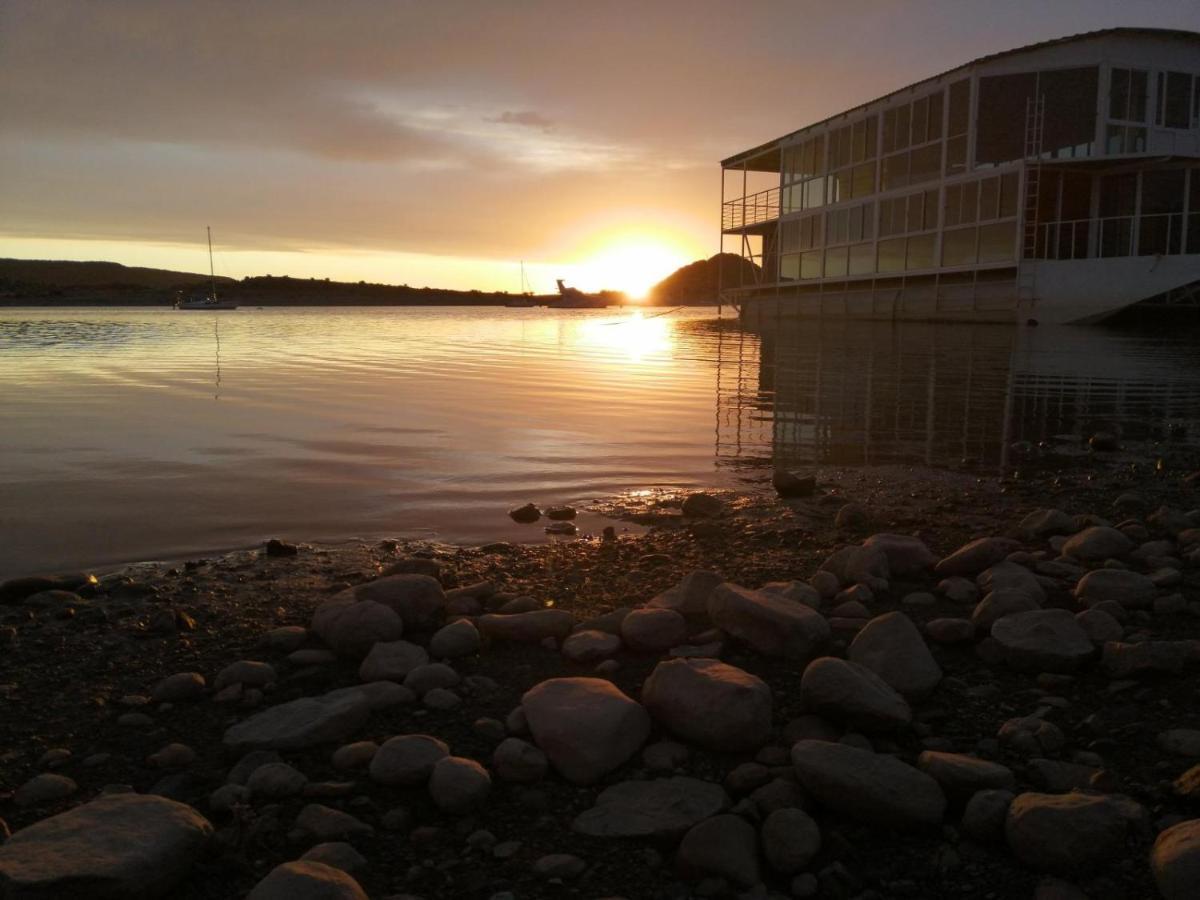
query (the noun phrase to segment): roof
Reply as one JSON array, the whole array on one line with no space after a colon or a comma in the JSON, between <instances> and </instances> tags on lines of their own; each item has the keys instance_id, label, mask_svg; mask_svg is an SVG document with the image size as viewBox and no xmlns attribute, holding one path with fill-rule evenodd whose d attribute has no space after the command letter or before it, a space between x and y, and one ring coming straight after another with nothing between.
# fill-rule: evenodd
<instances>
[{"instance_id":1,"label":"roof","mask_svg":"<svg viewBox=\"0 0 1200 900\"><path fill-rule=\"evenodd\" d=\"M940 79L956 71L1000 59L1066 43L1115 35L1136 35L1190 39L1200 41L1200 32L1171 29L1140 27L1115 27L1071 35L1039 42L983 56L912 83L871 100L812 123L722 160L721 165L726 167L754 157L771 150L778 142L793 134L825 123L862 109L917 86Z\"/></svg>"}]
</instances>

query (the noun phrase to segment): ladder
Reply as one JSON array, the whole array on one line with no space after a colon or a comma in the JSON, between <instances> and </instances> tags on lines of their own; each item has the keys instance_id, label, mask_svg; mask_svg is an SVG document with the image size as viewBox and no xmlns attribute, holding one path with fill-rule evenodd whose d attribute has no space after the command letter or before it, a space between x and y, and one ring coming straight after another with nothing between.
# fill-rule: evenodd
<instances>
[{"instance_id":1,"label":"ladder","mask_svg":"<svg viewBox=\"0 0 1200 900\"><path fill-rule=\"evenodd\" d=\"M1038 239L1039 235L1041 161L1045 119L1045 98L1042 93L1027 98L1024 137L1025 183L1023 213L1022 262L1036 259L1039 255ZM1033 266L1020 265L1017 285L1018 301L1032 303L1036 296L1036 272Z\"/></svg>"}]
</instances>

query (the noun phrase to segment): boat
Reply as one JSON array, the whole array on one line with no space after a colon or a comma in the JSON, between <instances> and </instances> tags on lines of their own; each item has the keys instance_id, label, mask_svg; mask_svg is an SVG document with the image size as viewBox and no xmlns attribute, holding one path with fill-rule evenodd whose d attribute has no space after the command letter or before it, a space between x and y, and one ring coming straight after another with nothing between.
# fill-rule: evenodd
<instances>
[{"instance_id":1,"label":"boat","mask_svg":"<svg viewBox=\"0 0 1200 900\"><path fill-rule=\"evenodd\" d=\"M180 310L235 310L239 308L235 301L218 299L216 288L211 239L211 227L206 227L208 242L208 249L210 260L210 292L208 296L195 296L184 298L177 298L174 304L174 308Z\"/></svg>"},{"instance_id":2,"label":"boat","mask_svg":"<svg viewBox=\"0 0 1200 900\"><path fill-rule=\"evenodd\" d=\"M521 265L521 293L517 296L512 297L504 303L505 307L510 308L531 308L537 306L538 303L529 284L525 274L524 266L522 260Z\"/></svg>"},{"instance_id":3,"label":"boat","mask_svg":"<svg viewBox=\"0 0 1200 900\"><path fill-rule=\"evenodd\" d=\"M570 308L574 309L587 308L603 308L612 305L603 293L599 294L590 294L566 285L563 279L556 279L560 299L550 304L551 308Z\"/></svg>"}]
</instances>

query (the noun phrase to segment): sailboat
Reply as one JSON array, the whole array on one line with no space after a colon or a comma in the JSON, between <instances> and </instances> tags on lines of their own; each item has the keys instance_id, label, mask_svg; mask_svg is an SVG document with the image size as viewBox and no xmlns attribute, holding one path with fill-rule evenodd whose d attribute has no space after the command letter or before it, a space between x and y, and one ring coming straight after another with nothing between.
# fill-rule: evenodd
<instances>
[{"instance_id":1,"label":"sailboat","mask_svg":"<svg viewBox=\"0 0 1200 900\"><path fill-rule=\"evenodd\" d=\"M505 302L505 306L511 308L530 308L537 305L531 287L526 278L523 261L520 262L521 275L521 292L519 296L512 297Z\"/></svg>"},{"instance_id":2,"label":"sailboat","mask_svg":"<svg viewBox=\"0 0 1200 900\"><path fill-rule=\"evenodd\" d=\"M215 280L215 269L213 263L211 232L211 227L206 226L210 264L210 293L207 297L203 296L195 296L176 300L174 307L180 310L235 310L239 307L234 301L218 299Z\"/></svg>"}]
</instances>

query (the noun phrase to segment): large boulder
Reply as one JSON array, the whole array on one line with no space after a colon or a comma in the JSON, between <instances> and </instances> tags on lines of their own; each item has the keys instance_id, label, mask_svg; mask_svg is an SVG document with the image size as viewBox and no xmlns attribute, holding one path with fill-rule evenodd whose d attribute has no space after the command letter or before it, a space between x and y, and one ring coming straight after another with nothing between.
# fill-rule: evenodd
<instances>
[{"instance_id":1,"label":"large boulder","mask_svg":"<svg viewBox=\"0 0 1200 900\"><path fill-rule=\"evenodd\" d=\"M875 672L857 663L833 657L824 657L811 662L802 674L800 690L804 709L864 730L890 730L908 725L911 721L911 710L905 699Z\"/></svg>"},{"instance_id":2,"label":"large boulder","mask_svg":"<svg viewBox=\"0 0 1200 900\"><path fill-rule=\"evenodd\" d=\"M1062 549L1062 554L1086 562L1101 562L1110 558L1126 556L1134 547L1134 542L1122 532L1114 528L1105 526L1092 526L1074 535L1065 542Z\"/></svg>"},{"instance_id":3,"label":"large boulder","mask_svg":"<svg viewBox=\"0 0 1200 900\"><path fill-rule=\"evenodd\" d=\"M939 576L946 577L957 576L972 577L1004 560L1009 554L1019 547L1018 543L1008 538L994 537L984 537L968 543L937 563L935 571Z\"/></svg>"},{"instance_id":4,"label":"large boulder","mask_svg":"<svg viewBox=\"0 0 1200 900\"><path fill-rule=\"evenodd\" d=\"M379 578L351 589L356 600L376 602L388 607L399 615L407 629L429 630L440 624L444 616L445 596L440 583L434 578L425 574L398 574Z\"/></svg>"},{"instance_id":5,"label":"large boulder","mask_svg":"<svg viewBox=\"0 0 1200 900\"><path fill-rule=\"evenodd\" d=\"M1018 670L1036 672L1071 673L1095 654L1093 642L1070 611L1053 608L1017 613L1000 618L992 625L991 635L999 646L1007 663Z\"/></svg>"},{"instance_id":6,"label":"large boulder","mask_svg":"<svg viewBox=\"0 0 1200 900\"><path fill-rule=\"evenodd\" d=\"M976 578L976 583L982 593L986 594L999 591L1004 591L1025 593L1039 605L1044 604L1046 600L1045 590L1035 574L1024 566L1008 560L1004 560L981 572Z\"/></svg>"},{"instance_id":7,"label":"large boulder","mask_svg":"<svg viewBox=\"0 0 1200 900\"><path fill-rule=\"evenodd\" d=\"M829 809L862 823L897 828L938 825L941 821L947 801L937 782L928 775L891 756L875 753L845 744L814 740L800 740L791 749L791 760L802 787Z\"/></svg>"},{"instance_id":8,"label":"large boulder","mask_svg":"<svg viewBox=\"0 0 1200 900\"><path fill-rule=\"evenodd\" d=\"M223 737L225 746L236 752L255 750L299 750L325 743L342 742L363 726L369 718L371 706L368 696L359 690L322 696L301 698L266 709L228 728Z\"/></svg>"},{"instance_id":9,"label":"large boulder","mask_svg":"<svg viewBox=\"0 0 1200 900\"><path fill-rule=\"evenodd\" d=\"M424 647L404 640L375 643L359 667L359 678L367 682L384 680L402 682L411 671L429 662L429 655Z\"/></svg>"},{"instance_id":10,"label":"large boulder","mask_svg":"<svg viewBox=\"0 0 1200 900\"><path fill-rule=\"evenodd\" d=\"M1019 524L1018 528L1021 535L1026 541L1041 540L1054 535L1068 535L1074 533L1077 529L1073 517L1058 509L1052 508L1043 508L1032 511L1023 518Z\"/></svg>"},{"instance_id":11,"label":"large boulder","mask_svg":"<svg viewBox=\"0 0 1200 900\"><path fill-rule=\"evenodd\" d=\"M1132 802L1108 796L1077 793L1047 794L1030 792L1018 795L1009 807L1005 827L1007 841L1014 854L1025 864L1038 869L1065 874L1087 871L1123 855L1126 840L1137 815Z\"/></svg>"},{"instance_id":12,"label":"large boulder","mask_svg":"<svg viewBox=\"0 0 1200 900\"><path fill-rule=\"evenodd\" d=\"M756 676L714 659L692 658L660 662L642 686L642 701L655 719L679 737L713 750L731 752L758 748L765 742L770 732L772 713L772 696L769 687Z\"/></svg>"},{"instance_id":13,"label":"large boulder","mask_svg":"<svg viewBox=\"0 0 1200 900\"><path fill-rule=\"evenodd\" d=\"M1157 886L1164 900L1190 900L1195 897L1200 883L1200 819L1192 819L1178 823L1162 832L1155 841L1151 854L1151 864Z\"/></svg>"},{"instance_id":14,"label":"large boulder","mask_svg":"<svg viewBox=\"0 0 1200 900\"><path fill-rule=\"evenodd\" d=\"M864 584L873 591L882 591L888 588L890 573L887 555L878 547L866 547L859 545L851 545L840 549L821 564L819 571L826 571L835 576L841 585Z\"/></svg>"},{"instance_id":15,"label":"large boulder","mask_svg":"<svg viewBox=\"0 0 1200 900\"><path fill-rule=\"evenodd\" d=\"M522 696L521 707L535 742L562 776L575 784L592 784L625 762L640 749L650 732L650 718L645 709L607 681L595 678L572 677L551 679L536 685Z\"/></svg>"},{"instance_id":16,"label":"large boulder","mask_svg":"<svg viewBox=\"0 0 1200 900\"><path fill-rule=\"evenodd\" d=\"M577 663L594 663L609 658L621 650L622 643L620 637L600 630L586 629L573 633L562 642L561 652L566 658Z\"/></svg>"},{"instance_id":17,"label":"large boulder","mask_svg":"<svg viewBox=\"0 0 1200 900\"><path fill-rule=\"evenodd\" d=\"M962 800L968 799L977 792L992 789L1012 790L1015 786L1015 776L1008 767L974 757L956 753L925 750L918 756L917 765L919 769L934 778L948 796Z\"/></svg>"},{"instance_id":18,"label":"large boulder","mask_svg":"<svg viewBox=\"0 0 1200 900\"><path fill-rule=\"evenodd\" d=\"M976 606L972 612L971 621L977 631L985 634L989 633L996 622L1004 617L1019 613L1035 611L1040 609L1038 601L1023 590L1003 588L989 592Z\"/></svg>"},{"instance_id":19,"label":"large boulder","mask_svg":"<svg viewBox=\"0 0 1200 900\"><path fill-rule=\"evenodd\" d=\"M1127 609L1151 608L1158 593L1156 585L1149 577L1133 571L1103 568L1085 574L1077 583L1074 593L1075 599L1083 606L1089 608L1106 601L1114 601Z\"/></svg>"},{"instance_id":20,"label":"large boulder","mask_svg":"<svg viewBox=\"0 0 1200 900\"><path fill-rule=\"evenodd\" d=\"M549 637L561 641L569 635L574 625L574 617L569 611L558 609L541 609L520 613L483 615L477 622L478 629L486 636L494 640L502 640L531 643L539 643Z\"/></svg>"},{"instance_id":21,"label":"large boulder","mask_svg":"<svg viewBox=\"0 0 1200 900\"><path fill-rule=\"evenodd\" d=\"M730 801L724 789L719 785L689 777L678 776L650 781L625 781L607 788L599 794L593 807L576 816L572 828L581 833L598 837L677 838L698 822L717 814L729 806Z\"/></svg>"},{"instance_id":22,"label":"large boulder","mask_svg":"<svg viewBox=\"0 0 1200 900\"><path fill-rule=\"evenodd\" d=\"M624 617L621 624L621 636L626 646L635 651L658 653L685 642L687 638L687 624L682 614L673 610L662 608L644 608L634 610Z\"/></svg>"},{"instance_id":23,"label":"large boulder","mask_svg":"<svg viewBox=\"0 0 1200 900\"><path fill-rule=\"evenodd\" d=\"M346 591L320 604L314 614L309 628L339 655L362 659L376 642L397 641L403 633L403 622L397 613L385 605L370 601L358 602Z\"/></svg>"},{"instance_id":24,"label":"large boulder","mask_svg":"<svg viewBox=\"0 0 1200 900\"><path fill-rule=\"evenodd\" d=\"M811 658L828 639L830 634L829 624L818 612L807 605L786 599L776 594L749 590L734 584L726 583L714 590L708 601L708 613L712 623L761 654L805 660Z\"/></svg>"},{"instance_id":25,"label":"large boulder","mask_svg":"<svg viewBox=\"0 0 1200 900\"><path fill-rule=\"evenodd\" d=\"M127 793L106 795L25 828L0 845L0 897L21 897L156 898L170 896L185 879L214 831L209 822L192 807L158 796Z\"/></svg>"},{"instance_id":26,"label":"large boulder","mask_svg":"<svg viewBox=\"0 0 1200 900\"><path fill-rule=\"evenodd\" d=\"M684 577L679 583L654 597L646 605L647 607L673 610L685 616L694 616L706 614L709 597L715 588L724 581L717 573L703 570L696 570Z\"/></svg>"},{"instance_id":27,"label":"large boulder","mask_svg":"<svg viewBox=\"0 0 1200 900\"><path fill-rule=\"evenodd\" d=\"M938 560L923 541L915 536L880 533L869 537L862 543L864 548L881 550L886 557L890 574L902 576L917 574L934 566Z\"/></svg>"},{"instance_id":28,"label":"large boulder","mask_svg":"<svg viewBox=\"0 0 1200 900\"><path fill-rule=\"evenodd\" d=\"M368 896L353 877L340 869L315 860L299 860L279 865L257 884L245 900L368 900Z\"/></svg>"},{"instance_id":29,"label":"large boulder","mask_svg":"<svg viewBox=\"0 0 1200 900\"><path fill-rule=\"evenodd\" d=\"M872 619L858 632L847 651L848 659L873 671L898 692L907 697L921 697L932 691L941 680L942 672L914 623L902 612L891 612Z\"/></svg>"}]
</instances>

